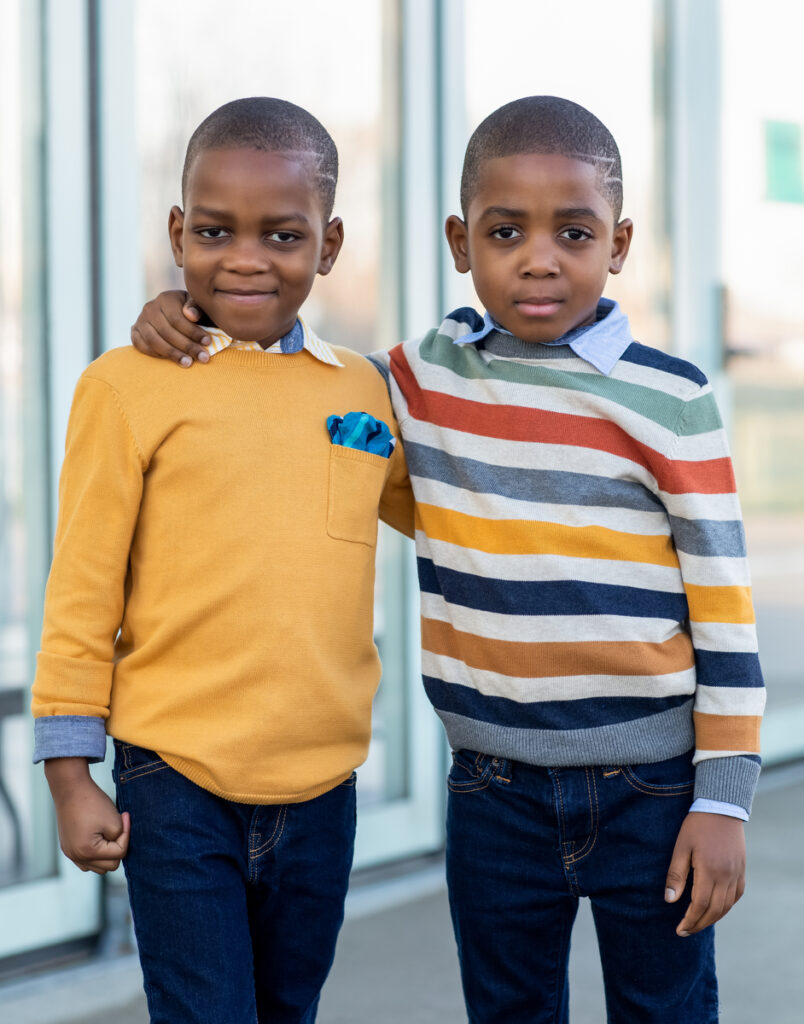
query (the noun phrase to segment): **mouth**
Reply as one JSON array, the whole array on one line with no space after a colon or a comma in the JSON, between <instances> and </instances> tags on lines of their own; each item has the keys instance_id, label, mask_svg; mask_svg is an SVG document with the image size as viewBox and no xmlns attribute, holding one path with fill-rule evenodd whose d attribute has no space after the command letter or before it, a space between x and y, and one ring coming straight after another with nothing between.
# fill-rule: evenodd
<instances>
[{"instance_id":1,"label":"mouth","mask_svg":"<svg viewBox=\"0 0 804 1024\"><path fill-rule=\"evenodd\" d=\"M239 306L246 306L257 305L274 296L277 292L254 289L216 289L216 293L227 301L231 302Z\"/></svg>"},{"instance_id":2,"label":"mouth","mask_svg":"<svg viewBox=\"0 0 804 1024\"><path fill-rule=\"evenodd\" d=\"M514 304L519 312L527 317L538 318L548 317L554 315L561 307L563 300L552 297L528 297L528 298L517 300Z\"/></svg>"}]
</instances>

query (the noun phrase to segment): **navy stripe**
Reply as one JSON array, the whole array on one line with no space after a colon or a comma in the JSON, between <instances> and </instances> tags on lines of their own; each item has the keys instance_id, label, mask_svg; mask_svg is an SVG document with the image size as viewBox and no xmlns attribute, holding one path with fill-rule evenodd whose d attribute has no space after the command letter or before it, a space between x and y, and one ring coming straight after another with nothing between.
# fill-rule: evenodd
<instances>
[{"instance_id":1,"label":"navy stripe","mask_svg":"<svg viewBox=\"0 0 804 1024\"><path fill-rule=\"evenodd\" d=\"M436 480L471 492L494 494L513 499L533 502L629 509L664 513L664 507L660 500L636 481L615 480L607 476L548 470L532 470L495 465L468 458L462 458L423 444L406 442L405 453L411 476Z\"/></svg>"},{"instance_id":2,"label":"navy stripe","mask_svg":"<svg viewBox=\"0 0 804 1024\"><path fill-rule=\"evenodd\" d=\"M670 355L659 350L643 345L637 342L633 342L622 355L621 359L631 363L656 369L682 377L702 386L707 383L707 378L697 367L686 361Z\"/></svg>"},{"instance_id":3,"label":"navy stripe","mask_svg":"<svg viewBox=\"0 0 804 1024\"><path fill-rule=\"evenodd\" d=\"M470 307L461 307L451 313L444 319L455 321L471 328L471 333L475 333L483 329L485 325L485 321L476 310Z\"/></svg>"},{"instance_id":4,"label":"navy stripe","mask_svg":"<svg viewBox=\"0 0 804 1024\"><path fill-rule=\"evenodd\" d=\"M689 702L689 693L662 698L650 697L605 697L563 701L552 701L523 703L496 696L483 695L473 688L424 675L423 682L429 699L437 710L451 713L505 727L534 728L564 731L598 727L650 717Z\"/></svg>"},{"instance_id":5,"label":"navy stripe","mask_svg":"<svg viewBox=\"0 0 804 1024\"><path fill-rule=\"evenodd\" d=\"M367 358L382 376L385 380L387 388L390 384L390 366L376 358L376 357L370 354Z\"/></svg>"},{"instance_id":6,"label":"navy stripe","mask_svg":"<svg viewBox=\"0 0 804 1024\"><path fill-rule=\"evenodd\" d=\"M747 557L744 531L742 521L690 520L670 515L669 517L673 538L677 549L692 555L711 557L732 557L736 558Z\"/></svg>"},{"instance_id":7,"label":"navy stripe","mask_svg":"<svg viewBox=\"0 0 804 1024\"><path fill-rule=\"evenodd\" d=\"M763 687L764 683L758 655L751 652L717 652L695 649L697 683L701 685L716 686L754 687L759 688Z\"/></svg>"},{"instance_id":8,"label":"navy stripe","mask_svg":"<svg viewBox=\"0 0 804 1024\"><path fill-rule=\"evenodd\" d=\"M448 603L484 611L513 615L615 615L664 619L674 622L683 622L688 616L687 598L683 593L674 593L641 588L574 581L513 581L482 577L437 566L429 559L419 557L417 561L420 586L423 592L443 595Z\"/></svg>"}]
</instances>

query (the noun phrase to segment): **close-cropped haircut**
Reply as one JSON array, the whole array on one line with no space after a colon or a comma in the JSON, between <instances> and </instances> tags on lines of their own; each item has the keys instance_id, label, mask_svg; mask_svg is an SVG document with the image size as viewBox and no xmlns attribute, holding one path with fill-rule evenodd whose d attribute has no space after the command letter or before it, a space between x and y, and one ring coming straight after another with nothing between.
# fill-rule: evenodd
<instances>
[{"instance_id":1,"label":"close-cropped haircut","mask_svg":"<svg viewBox=\"0 0 804 1024\"><path fill-rule=\"evenodd\" d=\"M338 155L334 141L320 122L305 109L285 100L266 97L251 97L231 101L213 111L195 130L188 143L182 175L182 200L184 204L191 166L201 152L214 149L253 149L269 152L293 153L309 164L319 193L325 219L329 219L333 209L338 173Z\"/></svg>"},{"instance_id":2,"label":"close-cropped haircut","mask_svg":"<svg viewBox=\"0 0 804 1024\"><path fill-rule=\"evenodd\" d=\"M619 151L613 136L601 121L585 108L567 99L551 96L532 96L515 100L495 110L476 128L467 146L461 179L460 200L464 219L476 191L482 165L489 159L529 153L556 154L583 161L595 166L598 177L598 188L611 207L617 224L622 210L623 192L621 162Z\"/></svg>"}]
</instances>

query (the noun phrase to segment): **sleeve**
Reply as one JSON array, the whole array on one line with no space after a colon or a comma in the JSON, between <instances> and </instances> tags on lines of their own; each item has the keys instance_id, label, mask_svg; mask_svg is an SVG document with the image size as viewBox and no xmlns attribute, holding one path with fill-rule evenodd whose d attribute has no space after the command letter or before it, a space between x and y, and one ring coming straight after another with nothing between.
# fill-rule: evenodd
<instances>
[{"instance_id":1,"label":"sleeve","mask_svg":"<svg viewBox=\"0 0 804 1024\"><path fill-rule=\"evenodd\" d=\"M759 661L744 532L726 435L711 389L707 383L685 403L676 426L674 447L662 496L667 508L689 610L689 627L695 654L696 678L694 713L696 781L695 798L739 805L749 812L759 772L759 729L765 701L765 691Z\"/></svg>"},{"instance_id":2,"label":"sleeve","mask_svg":"<svg viewBox=\"0 0 804 1024\"><path fill-rule=\"evenodd\" d=\"M32 711L36 720L37 760L49 756L102 756L99 731L109 713L115 641L123 617L129 552L137 520L142 493L145 460L116 391L104 381L85 375L77 385L68 426L66 449L59 487L59 512L52 565L46 589L42 638L33 688Z\"/></svg>"},{"instance_id":3,"label":"sleeve","mask_svg":"<svg viewBox=\"0 0 804 1024\"><path fill-rule=\"evenodd\" d=\"M411 538L415 536L414 519L414 500L404 453L403 443L397 443L392 459L391 470L381 497L380 510L380 518L393 528ZM384 380L389 392L389 400L393 406L393 391L391 387L390 364L390 353L386 350L378 350L367 357ZM392 431L397 438L401 438L401 432L394 407L394 418L391 424Z\"/></svg>"}]
</instances>

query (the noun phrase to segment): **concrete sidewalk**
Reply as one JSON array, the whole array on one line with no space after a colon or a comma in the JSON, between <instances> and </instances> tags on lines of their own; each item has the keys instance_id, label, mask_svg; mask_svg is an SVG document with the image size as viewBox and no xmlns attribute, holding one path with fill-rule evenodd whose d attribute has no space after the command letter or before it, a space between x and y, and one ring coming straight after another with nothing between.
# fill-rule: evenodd
<instances>
[{"instance_id":1,"label":"concrete sidewalk","mask_svg":"<svg viewBox=\"0 0 804 1024\"><path fill-rule=\"evenodd\" d=\"M334 968L322 996L318 1024L465 1024L457 966L440 866L436 865L394 880L354 886ZM801 968L804 930L804 765L770 770L764 773L749 831L749 880L745 898L718 927L718 952L723 1024L801 1024L804 1001L804 972ZM5 1024L109 1024L148 1024L136 960L131 957L94 964L0 988L0 1023ZM584 902L573 936L571 1024L600 1024L605 1018L601 980L591 916Z\"/></svg>"}]
</instances>

